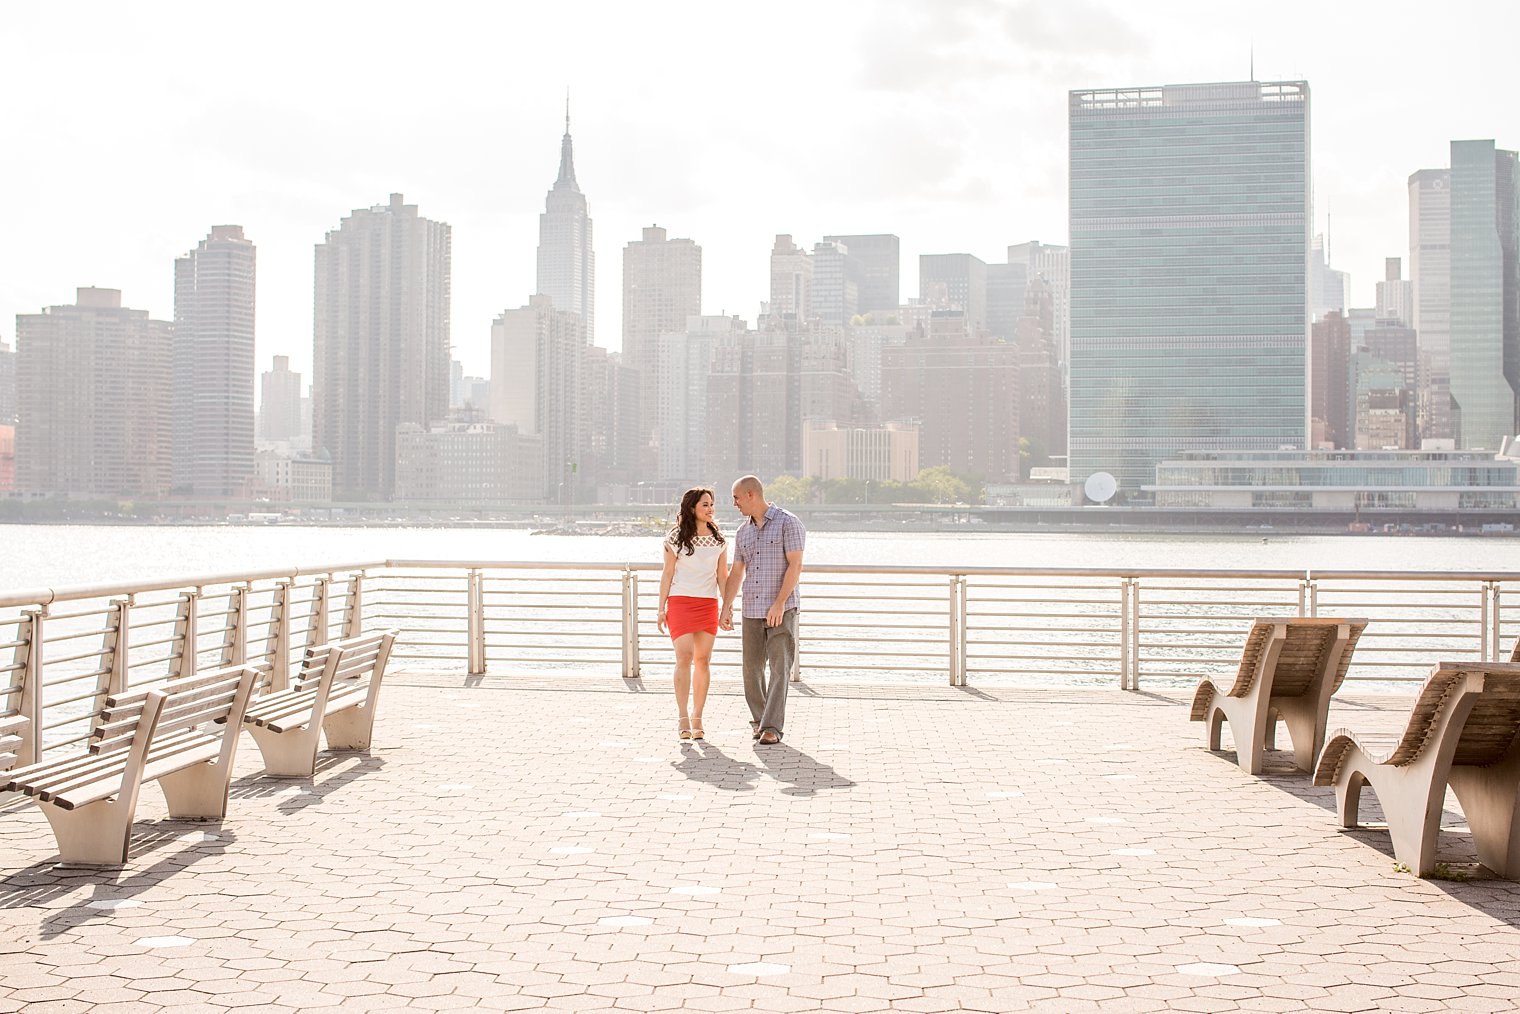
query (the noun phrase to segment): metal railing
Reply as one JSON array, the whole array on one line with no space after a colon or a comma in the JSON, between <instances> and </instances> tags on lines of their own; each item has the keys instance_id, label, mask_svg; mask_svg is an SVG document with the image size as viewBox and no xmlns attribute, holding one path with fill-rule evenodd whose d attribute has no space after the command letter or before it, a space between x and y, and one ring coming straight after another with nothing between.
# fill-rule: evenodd
<instances>
[{"instance_id":1,"label":"metal railing","mask_svg":"<svg viewBox=\"0 0 1520 1014\"><path fill-rule=\"evenodd\" d=\"M304 648L378 625L403 631L392 657L398 665L467 671L616 674L628 679L670 672L673 648L654 623L660 575L657 564L390 560L99 586L0 593L0 766L29 762L48 750L82 742L103 696L210 666L246 662L260 668L263 686L281 689ZM1233 670L1248 623L1257 616L1334 615L1368 617L1348 680L1388 683L1421 679L1438 659L1506 659L1519 627L1508 604L1520 575L1497 573L1348 572L891 567L810 565L804 573L800 662L810 677L944 682L954 685L1009 679L1137 688ZM715 665L737 667L739 637L725 636L716 643Z\"/></svg>"}]
</instances>

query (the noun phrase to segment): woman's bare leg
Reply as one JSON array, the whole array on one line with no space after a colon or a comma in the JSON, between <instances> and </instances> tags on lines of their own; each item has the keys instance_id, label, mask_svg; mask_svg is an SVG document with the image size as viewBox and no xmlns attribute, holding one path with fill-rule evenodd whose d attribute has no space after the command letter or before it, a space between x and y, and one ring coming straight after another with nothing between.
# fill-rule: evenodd
<instances>
[{"instance_id":1,"label":"woman's bare leg","mask_svg":"<svg viewBox=\"0 0 1520 1014\"><path fill-rule=\"evenodd\" d=\"M692 663L693 667L691 683L693 721L700 726L710 682L710 661L716 636L705 631L698 631L689 636L693 639Z\"/></svg>"},{"instance_id":2,"label":"woman's bare leg","mask_svg":"<svg viewBox=\"0 0 1520 1014\"><path fill-rule=\"evenodd\" d=\"M688 719L688 701L691 695L694 648L694 639L700 634L694 633L687 633L674 640L676 658L674 674L674 690L678 707L678 715L682 720Z\"/></svg>"}]
</instances>

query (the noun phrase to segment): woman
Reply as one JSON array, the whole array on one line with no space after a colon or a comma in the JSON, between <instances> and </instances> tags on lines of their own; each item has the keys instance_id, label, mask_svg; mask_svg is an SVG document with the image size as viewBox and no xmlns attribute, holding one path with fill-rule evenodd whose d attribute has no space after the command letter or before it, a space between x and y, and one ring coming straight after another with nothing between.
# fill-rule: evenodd
<instances>
[{"instance_id":1,"label":"woman","mask_svg":"<svg viewBox=\"0 0 1520 1014\"><path fill-rule=\"evenodd\" d=\"M716 524L713 490L696 486L682 495L677 525L665 540L657 622L661 632L668 630L676 651L674 686L678 707L678 735L681 740L705 738L701 718L710 682L710 660L718 626L718 597L728 575L725 541Z\"/></svg>"}]
</instances>

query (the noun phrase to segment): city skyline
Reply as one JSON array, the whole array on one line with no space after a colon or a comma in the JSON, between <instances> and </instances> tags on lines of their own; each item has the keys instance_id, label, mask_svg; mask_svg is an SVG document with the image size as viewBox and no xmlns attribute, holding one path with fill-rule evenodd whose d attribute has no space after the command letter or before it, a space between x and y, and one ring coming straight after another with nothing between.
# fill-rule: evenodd
<instances>
[{"instance_id":1,"label":"city skyline","mask_svg":"<svg viewBox=\"0 0 1520 1014\"><path fill-rule=\"evenodd\" d=\"M1275 12L1259 24L1205 4L1169 3L1139 19L1117 4L1090 3L1055 11L1018 3L895 4L854 20L843 10L813 11L814 34L783 33L784 16L745 26L746 46L712 45L723 27L676 9L654 26L615 6L597 10L608 44L570 29L585 21L587 5L470 19L444 12L410 26L405 41L439 51L426 66L446 71L327 94L344 73L317 58L340 34L388 40L387 18L351 25L343 12L311 11L306 34L288 40L276 25L216 35L219 57L256 66L266 50L286 53L302 70L279 82L258 73L197 82L192 95L173 73L142 72L204 42L185 21L88 7L71 19L67 52L58 51L58 14L45 9L12 12L0 68L31 156L7 168L27 195L0 265L0 336L11 342L14 315L65 302L80 284L122 289L127 303L169 317L173 283L163 266L212 223L238 222L260 241L258 363L289 354L294 370L311 375L311 250L338 215L402 191L455 229L454 350L471 374L485 373L491 320L533 294L536 222L554 165L566 84L573 90L579 181L595 203L604 263L652 223L705 249L703 313L754 316L765 291L772 238L891 232L903 238L903 292L917 291L915 254L966 252L992 264L1009 242L1066 242L1064 98L1068 89L1242 79L1254 40L1257 79L1307 78L1315 85L1315 230L1330 232L1333 266L1352 273L1351 305L1370 305L1384 256L1408 256L1407 176L1444 160L1451 139L1494 137L1511 145L1501 90L1487 86L1513 11L1481 9L1490 32L1469 32L1478 5L1454 3L1441 19L1418 21L1429 54L1454 53L1412 75L1380 75L1377 89L1363 87L1369 54L1399 51L1416 22L1416 9L1353 4ZM599 343L616 349L622 307L616 285L598 291ZM763 73L781 37L808 74L794 81ZM511 60L481 58L506 33ZM658 62L645 57L656 34L668 41ZM94 153L102 143L120 155L105 164ZM787 143L775 144L775 123L789 124ZM76 129L87 107L94 131Z\"/></svg>"}]
</instances>

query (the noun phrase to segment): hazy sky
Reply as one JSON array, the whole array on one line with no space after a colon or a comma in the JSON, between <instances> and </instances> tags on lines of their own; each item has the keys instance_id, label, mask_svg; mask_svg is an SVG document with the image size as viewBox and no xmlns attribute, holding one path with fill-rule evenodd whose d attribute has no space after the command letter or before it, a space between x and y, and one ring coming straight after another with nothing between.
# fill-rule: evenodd
<instances>
[{"instance_id":1,"label":"hazy sky","mask_svg":"<svg viewBox=\"0 0 1520 1014\"><path fill-rule=\"evenodd\" d=\"M916 295L918 253L966 251L999 262L1012 241L1066 242L1066 114L1068 89L1246 79L1253 43L1257 78L1310 81L1317 224L1332 216L1332 263L1353 274L1353 305L1370 305L1385 255L1407 255L1407 174L1447 163L1450 138L1486 137L1520 147L1514 64L1520 17L1507 1L1226 3L1219 0L769 0L765 3L345 4L319 2L218 5L202 3L8 3L0 8L0 86L4 147L0 173L12 203L0 245L0 338L14 339L14 315L72 301L76 285L122 288L126 304L172 318L172 263L217 224L240 223L258 247L258 366L283 353L310 378L313 246L348 213L397 193L453 228L452 343L470 373L487 373L490 322L503 308L521 306L534 289L538 217L556 173L566 87L571 88L577 176L589 199L596 239L598 344L620 345L622 246L652 222L698 242L704 250L704 311L753 317L768 292L768 252L778 231L809 245L826 233L896 232L903 240L903 296Z\"/></svg>"}]
</instances>

